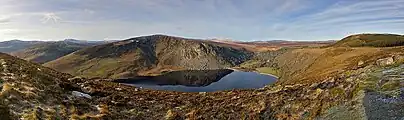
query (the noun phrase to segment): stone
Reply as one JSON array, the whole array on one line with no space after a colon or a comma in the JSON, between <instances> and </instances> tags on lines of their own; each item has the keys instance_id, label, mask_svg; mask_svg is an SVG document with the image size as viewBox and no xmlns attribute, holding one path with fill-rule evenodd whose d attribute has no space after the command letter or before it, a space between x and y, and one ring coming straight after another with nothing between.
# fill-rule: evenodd
<instances>
[{"instance_id":1,"label":"stone","mask_svg":"<svg viewBox=\"0 0 404 120\"><path fill-rule=\"evenodd\" d=\"M389 57L381 59L380 59L376 61L377 65L381 66L385 66L389 65L394 64L394 60L393 57Z\"/></svg>"},{"instance_id":2,"label":"stone","mask_svg":"<svg viewBox=\"0 0 404 120\"><path fill-rule=\"evenodd\" d=\"M83 98L91 99L92 97L90 95L80 92L76 91L72 91L72 95L76 97Z\"/></svg>"},{"instance_id":3,"label":"stone","mask_svg":"<svg viewBox=\"0 0 404 120\"><path fill-rule=\"evenodd\" d=\"M363 62L362 60L358 62L358 66L360 66L364 65L364 60Z\"/></svg>"}]
</instances>

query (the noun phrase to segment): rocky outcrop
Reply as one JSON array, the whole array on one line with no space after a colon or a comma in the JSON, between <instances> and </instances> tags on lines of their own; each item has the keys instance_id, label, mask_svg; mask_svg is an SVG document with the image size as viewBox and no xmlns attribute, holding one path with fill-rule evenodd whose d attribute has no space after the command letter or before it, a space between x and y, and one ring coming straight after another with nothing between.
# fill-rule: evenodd
<instances>
[{"instance_id":1,"label":"rocky outcrop","mask_svg":"<svg viewBox=\"0 0 404 120\"><path fill-rule=\"evenodd\" d=\"M387 57L389 58L380 59L376 61L377 65L381 66L385 66L389 65L394 64L394 60L393 57Z\"/></svg>"}]
</instances>

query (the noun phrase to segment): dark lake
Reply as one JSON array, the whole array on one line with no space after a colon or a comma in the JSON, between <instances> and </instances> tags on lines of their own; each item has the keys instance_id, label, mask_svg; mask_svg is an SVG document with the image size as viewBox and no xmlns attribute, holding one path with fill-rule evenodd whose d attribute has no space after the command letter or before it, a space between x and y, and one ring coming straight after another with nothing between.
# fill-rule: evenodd
<instances>
[{"instance_id":1,"label":"dark lake","mask_svg":"<svg viewBox=\"0 0 404 120\"><path fill-rule=\"evenodd\" d=\"M175 91L186 92L209 92L226 90L239 89L244 89L261 88L266 85L274 83L277 79L276 77L268 75L261 74L254 72L249 72L235 71L227 69L221 70L195 70L177 71L169 72L159 76L143 76L134 78L126 79L120 79L116 81L122 83L131 85L148 89L161 90Z\"/></svg>"}]
</instances>

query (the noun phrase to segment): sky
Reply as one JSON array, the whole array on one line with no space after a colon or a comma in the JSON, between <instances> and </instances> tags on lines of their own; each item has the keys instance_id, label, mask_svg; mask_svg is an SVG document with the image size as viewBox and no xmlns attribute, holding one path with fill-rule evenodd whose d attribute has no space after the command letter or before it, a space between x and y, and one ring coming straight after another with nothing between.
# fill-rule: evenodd
<instances>
[{"instance_id":1,"label":"sky","mask_svg":"<svg viewBox=\"0 0 404 120\"><path fill-rule=\"evenodd\" d=\"M404 0L0 0L0 41L15 39L28 40L62 40L67 38L86 40L120 40L138 36L160 34L203 39L227 39L247 41L264 40L338 40L348 35L362 33L381 33L404 34Z\"/></svg>"}]
</instances>

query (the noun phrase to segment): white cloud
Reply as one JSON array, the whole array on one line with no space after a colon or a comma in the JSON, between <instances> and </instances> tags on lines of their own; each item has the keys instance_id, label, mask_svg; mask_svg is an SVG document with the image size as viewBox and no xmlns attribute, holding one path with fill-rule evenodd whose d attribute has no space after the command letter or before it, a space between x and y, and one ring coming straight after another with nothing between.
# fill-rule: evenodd
<instances>
[{"instance_id":1,"label":"white cloud","mask_svg":"<svg viewBox=\"0 0 404 120\"><path fill-rule=\"evenodd\" d=\"M11 17L5 16L0 16L0 24L2 24L7 23L11 21L10 18Z\"/></svg>"}]
</instances>

